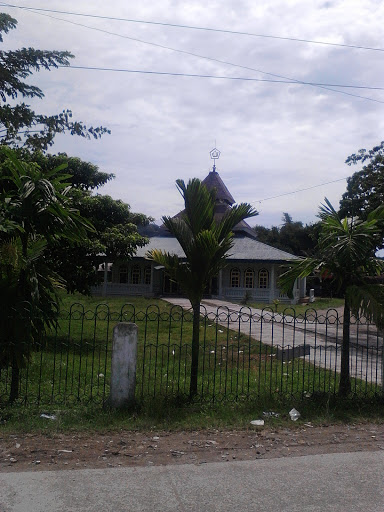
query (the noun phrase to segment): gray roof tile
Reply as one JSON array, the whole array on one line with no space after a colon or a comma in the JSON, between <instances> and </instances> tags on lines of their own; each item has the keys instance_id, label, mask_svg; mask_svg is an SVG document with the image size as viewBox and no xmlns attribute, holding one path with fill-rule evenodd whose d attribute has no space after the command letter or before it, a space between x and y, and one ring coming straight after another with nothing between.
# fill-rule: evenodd
<instances>
[{"instance_id":1,"label":"gray roof tile","mask_svg":"<svg viewBox=\"0 0 384 512\"><path fill-rule=\"evenodd\" d=\"M238 260L280 262L299 258L286 252L267 245L256 240L245 236L246 237L235 237L233 247L230 251L228 260ZM157 249L174 254L181 258L186 257L178 241L173 237L151 237L148 245L137 250L136 257L145 257L148 250Z\"/></svg>"}]
</instances>

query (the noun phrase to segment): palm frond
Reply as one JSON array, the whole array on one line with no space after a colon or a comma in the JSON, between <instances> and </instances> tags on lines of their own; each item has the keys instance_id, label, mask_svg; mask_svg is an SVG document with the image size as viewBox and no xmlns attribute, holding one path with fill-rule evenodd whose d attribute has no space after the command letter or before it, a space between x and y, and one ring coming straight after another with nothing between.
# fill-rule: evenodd
<instances>
[{"instance_id":1,"label":"palm frond","mask_svg":"<svg viewBox=\"0 0 384 512\"><path fill-rule=\"evenodd\" d=\"M278 280L278 285L281 289L282 292L287 294L291 299L293 296L293 288L295 283L298 278L302 278L307 277L312 274L318 271L324 270L325 263L320 260L312 258L307 258L299 260L292 260L290 263L290 267L285 272L281 274Z\"/></svg>"},{"instance_id":2,"label":"palm frond","mask_svg":"<svg viewBox=\"0 0 384 512\"><path fill-rule=\"evenodd\" d=\"M236 205L227 211L223 217L221 221L216 227L217 232L219 241L223 239L230 233L231 233L235 226L243 220L247 218L253 217L258 215L258 211L250 205L246 203L241 203Z\"/></svg>"},{"instance_id":3,"label":"palm frond","mask_svg":"<svg viewBox=\"0 0 384 512\"><path fill-rule=\"evenodd\" d=\"M362 315L370 322L372 322L380 329L384 329L384 285L378 284L366 284L357 286L353 285L347 288L346 293L346 299L347 299L353 314L358 317Z\"/></svg>"}]
</instances>

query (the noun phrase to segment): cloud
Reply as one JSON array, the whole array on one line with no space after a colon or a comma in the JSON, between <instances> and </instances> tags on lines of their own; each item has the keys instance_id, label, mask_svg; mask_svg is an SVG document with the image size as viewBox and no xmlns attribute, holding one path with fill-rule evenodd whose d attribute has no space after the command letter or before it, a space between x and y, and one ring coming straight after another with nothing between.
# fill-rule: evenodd
<instances>
[{"instance_id":1,"label":"cloud","mask_svg":"<svg viewBox=\"0 0 384 512\"><path fill-rule=\"evenodd\" d=\"M220 173L236 200L251 202L345 177L355 170L344 165L345 157L363 147L371 147L383 139L383 105L311 86L66 69L34 74L29 81L41 86L46 95L44 100L32 102L36 110L51 114L71 107L75 117L89 124L109 126L113 133L99 141L86 141L69 136L59 137L53 149L94 162L102 169L116 174L116 180L105 187L105 193L124 200L136 211L142 211L159 219L161 215L176 213L182 204L174 184L176 178L205 177L212 163L208 155L215 143L222 152L218 165ZM75 65L259 78L272 78L277 75L308 81L380 85L383 81L382 53L256 37L52 14L57 17L122 35L118 37L25 11L7 9L19 22L19 28L6 36L4 47L32 46L44 49L68 49L76 55ZM180 2L168 0L132 2L114 1L107 6L105 2L88 0L81 2L51 0L48 8L161 22L224 28L253 33L380 47L384 17L384 7L382 2L350 0L318 3L301 0L262 2L228 0ZM279 224L282 212L287 210L296 220L315 221L319 203L326 194L336 206L345 188L344 181L262 203L258 224ZM134 38L259 70L253 71L123 38ZM348 90L348 92L384 101L383 92Z\"/></svg>"}]
</instances>

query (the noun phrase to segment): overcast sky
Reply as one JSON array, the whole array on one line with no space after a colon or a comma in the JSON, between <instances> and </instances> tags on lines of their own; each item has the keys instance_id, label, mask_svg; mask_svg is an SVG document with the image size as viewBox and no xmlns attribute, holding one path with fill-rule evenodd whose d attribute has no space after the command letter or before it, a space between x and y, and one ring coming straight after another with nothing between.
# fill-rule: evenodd
<instances>
[{"instance_id":1,"label":"overcast sky","mask_svg":"<svg viewBox=\"0 0 384 512\"><path fill-rule=\"evenodd\" d=\"M101 170L115 173L116 179L99 191L130 204L132 209L155 217L177 214L183 203L175 187L175 179L204 178L212 167L209 151L216 145L221 154L217 169L236 201L253 203L261 214L250 223L268 226L281 224L282 213L287 212L296 220L315 222L319 204L326 195L336 207L347 184L343 181L272 199L266 199L350 176L358 167L349 167L344 163L347 156L362 148L371 148L384 139L384 103L371 101L312 86L264 82L73 69L60 69L33 75L29 81L45 90L45 99L28 102L39 112L51 115L69 107L76 118L88 124L108 126L113 133L98 141L88 141L67 135L58 138L50 152L66 152L98 165ZM384 86L384 51L373 51L236 34L41 12L37 13L8 7L1 8L19 21L18 28L4 37L3 49L14 49L26 46L49 50L68 50L74 54L72 65L135 70L279 80L278 75L301 81L349 85ZM383 0L337 0L333 1L299 0L189 0L92 1L26 0L12 4L153 22L176 24L379 48L383 48L384 4ZM337 89L383 102L384 91Z\"/></svg>"}]
</instances>

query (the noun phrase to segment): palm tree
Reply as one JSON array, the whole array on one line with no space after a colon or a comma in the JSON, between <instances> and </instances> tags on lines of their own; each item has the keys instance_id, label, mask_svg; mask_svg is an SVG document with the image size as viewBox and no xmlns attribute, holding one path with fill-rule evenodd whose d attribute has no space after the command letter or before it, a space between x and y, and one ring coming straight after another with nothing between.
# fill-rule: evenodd
<instances>
[{"instance_id":1,"label":"palm tree","mask_svg":"<svg viewBox=\"0 0 384 512\"><path fill-rule=\"evenodd\" d=\"M91 227L70 205L67 198L69 187L65 180L69 177L62 173L63 165L45 174L36 164L21 162L9 148L1 148L7 158L0 168L0 368L11 366L12 372L10 394L10 403L18 398L19 371L26 363L34 344L39 340L44 328L52 326L58 310L58 302L55 293L55 286L60 280L45 257L45 248L62 237L72 240L80 240Z\"/></svg>"},{"instance_id":2,"label":"palm tree","mask_svg":"<svg viewBox=\"0 0 384 512\"><path fill-rule=\"evenodd\" d=\"M325 204L321 205L319 215L321 222L320 233L317 248L317 257L304 259L292 263L290 269L280 276L279 284L283 291L291 295L295 280L300 277L306 277L314 273L330 276L338 292L342 294L345 300L344 305L343 330L339 395L344 396L349 395L351 388L349 365L350 327L350 317L351 313L357 317L361 315L374 322L380 330L384 324L384 286L376 283L374 277L384 272L384 261L375 257L376 248L380 245L384 218L384 205L369 214L366 220L362 220L356 217L352 218L341 218L326 197Z\"/></svg>"},{"instance_id":3,"label":"palm tree","mask_svg":"<svg viewBox=\"0 0 384 512\"><path fill-rule=\"evenodd\" d=\"M252 208L249 204L243 203L233 207L226 212L220 221L215 221L215 191L207 189L198 178L194 178L185 185L184 181L180 179L176 181L177 187L185 202L185 209L179 217L162 217L165 226L176 238L180 244L185 254L185 260L166 252L154 249L146 254L148 258L164 266L170 278L179 284L182 290L190 300L193 312L192 356L190 386L190 398L197 394L197 386L199 354L200 305L203 294L210 281L225 265L228 252L233 247L233 228L243 219L257 215L257 211Z\"/></svg>"}]
</instances>

